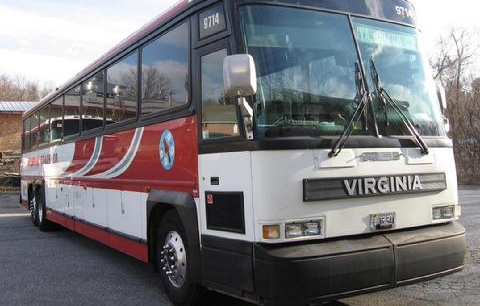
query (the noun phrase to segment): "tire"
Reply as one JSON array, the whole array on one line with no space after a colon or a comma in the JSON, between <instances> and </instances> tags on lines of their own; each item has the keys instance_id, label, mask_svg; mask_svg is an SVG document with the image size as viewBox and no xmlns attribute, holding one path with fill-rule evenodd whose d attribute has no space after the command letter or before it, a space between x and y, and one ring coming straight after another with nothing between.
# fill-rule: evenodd
<instances>
[{"instance_id":1,"label":"tire","mask_svg":"<svg viewBox=\"0 0 480 306\"><path fill-rule=\"evenodd\" d=\"M38 189L32 189L31 193L29 193L29 207L31 218L32 223L34 226L38 226L38 206L37 202L38 198L37 196L38 192Z\"/></svg>"},{"instance_id":2,"label":"tire","mask_svg":"<svg viewBox=\"0 0 480 306\"><path fill-rule=\"evenodd\" d=\"M156 254L156 263L167 295L173 304L180 306L187 306L198 305L202 289L200 285L193 282L190 277L191 268L188 259L191 253L188 252L189 246L182 223L175 211L168 211L162 219L160 225L157 229Z\"/></svg>"},{"instance_id":3,"label":"tire","mask_svg":"<svg viewBox=\"0 0 480 306\"><path fill-rule=\"evenodd\" d=\"M54 224L50 221L47 219L45 198L44 188L42 187L38 189L37 196L37 218L38 226L41 231L49 231L53 229L54 228Z\"/></svg>"}]
</instances>

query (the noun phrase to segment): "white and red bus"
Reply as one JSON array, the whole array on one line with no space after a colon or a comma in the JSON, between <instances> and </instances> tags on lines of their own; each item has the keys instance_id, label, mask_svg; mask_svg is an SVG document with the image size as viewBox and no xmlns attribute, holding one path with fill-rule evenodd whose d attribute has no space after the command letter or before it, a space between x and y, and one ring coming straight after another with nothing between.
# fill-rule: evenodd
<instances>
[{"instance_id":1,"label":"white and red bus","mask_svg":"<svg viewBox=\"0 0 480 306\"><path fill-rule=\"evenodd\" d=\"M21 202L30 209L33 223L44 231L57 223L157 267L169 298L177 305L192 305L203 287L261 304L309 304L409 284L462 270L465 253L465 229L456 221L460 215L452 143L447 134L444 97L432 78L412 4L403 0L268 0L194 1L183 1L139 30L41 101L24 115Z\"/></svg>"}]
</instances>

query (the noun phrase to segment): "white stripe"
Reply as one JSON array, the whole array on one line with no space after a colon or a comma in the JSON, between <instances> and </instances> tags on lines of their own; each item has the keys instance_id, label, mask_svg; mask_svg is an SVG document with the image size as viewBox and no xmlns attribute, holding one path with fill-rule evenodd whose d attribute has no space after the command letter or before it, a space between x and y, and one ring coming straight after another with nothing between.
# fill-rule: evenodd
<instances>
[{"instance_id":1,"label":"white stripe","mask_svg":"<svg viewBox=\"0 0 480 306\"><path fill-rule=\"evenodd\" d=\"M108 170L98 174L93 175L87 177L94 178L113 178L119 176L129 168L135 157L138 149L140 145L143 134L144 129L142 126L141 128L137 128L133 137L130 146L125 155L116 165Z\"/></svg>"}]
</instances>

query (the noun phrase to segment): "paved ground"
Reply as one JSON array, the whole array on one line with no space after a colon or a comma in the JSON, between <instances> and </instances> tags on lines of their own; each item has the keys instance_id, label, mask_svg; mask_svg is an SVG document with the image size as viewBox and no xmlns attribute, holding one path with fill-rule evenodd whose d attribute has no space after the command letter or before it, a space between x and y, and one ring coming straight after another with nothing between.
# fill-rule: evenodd
<instances>
[{"instance_id":1,"label":"paved ground","mask_svg":"<svg viewBox=\"0 0 480 306\"><path fill-rule=\"evenodd\" d=\"M147 265L84 237L67 230L43 233L31 225L28 214L18 204L18 195L0 195L0 305L66 305L170 305L159 284L159 279ZM465 190L460 192L460 198L463 208L463 215L460 221L464 224L468 232L467 242L468 246L467 265L463 272L425 283L342 300L330 305L363 306L393 306L480 305L480 253L479 249L480 227L480 190ZM211 294L205 305L217 305L252 306L219 294Z\"/></svg>"}]
</instances>

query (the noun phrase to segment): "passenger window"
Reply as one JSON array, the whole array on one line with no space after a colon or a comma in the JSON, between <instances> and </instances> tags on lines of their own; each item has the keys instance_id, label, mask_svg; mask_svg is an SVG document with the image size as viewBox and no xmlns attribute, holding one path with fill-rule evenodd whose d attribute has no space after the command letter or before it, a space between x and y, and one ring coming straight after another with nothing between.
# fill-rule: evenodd
<instances>
[{"instance_id":1,"label":"passenger window","mask_svg":"<svg viewBox=\"0 0 480 306\"><path fill-rule=\"evenodd\" d=\"M103 127L104 107L104 73L100 72L90 79L82 83L83 88L82 89L82 131L86 131L94 129Z\"/></svg>"},{"instance_id":2,"label":"passenger window","mask_svg":"<svg viewBox=\"0 0 480 306\"><path fill-rule=\"evenodd\" d=\"M54 101L50 106L50 115L51 137L51 141L54 141L62 138L63 136L63 124L62 120L63 118L63 96Z\"/></svg>"},{"instance_id":3,"label":"passenger window","mask_svg":"<svg viewBox=\"0 0 480 306\"><path fill-rule=\"evenodd\" d=\"M31 147L36 147L34 146L38 145L38 138L39 133L38 129L38 125L39 119L38 121L39 116L37 111L36 113L32 115L30 123L31 144Z\"/></svg>"},{"instance_id":4,"label":"passenger window","mask_svg":"<svg viewBox=\"0 0 480 306\"><path fill-rule=\"evenodd\" d=\"M39 144L49 143L50 126L49 107L49 105L48 104L47 106L41 109L39 113Z\"/></svg>"},{"instance_id":5,"label":"passenger window","mask_svg":"<svg viewBox=\"0 0 480 306\"><path fill-rule=\"evenodd\" d=\"M225 99L224 94L223 69L223 61L227 54L227 50L223 49L216 52L206 55L201 58L202 99L202 134L204 139L211 139L236 136L239 136L239 127L235 103L234 99Z\"/></svg>"},{"instance_id":6,"label":"passenger window","mask_svg":"<svg viewBox=\"0 0 480 306\"><path fill-rule=\"evenodd\" d=\"M74 135L79 134L80 112L80 86L77 86L65 94L64 111L65 109L64 117L64 136L66 137Z\"/></svg>"},{"instance_id":7,"label":"passenger window","mask_svg":"<svg viewBox=\"0 0 480 306\"><path fill-rule=\"evenodd\" d=\"M106 125L119 122L134 118L137 116L137 71L138 57L136 51L121 60L112 66L107 71L107 88L106 111Z\"/></svg>"},{"instance_id":8,"label":"passenger window","mask_svg":"<svg viewBox=\"0 0 480 306\"><path fill-rule=\"evenodd\" d=\"M29 117L25 119L24 124L24 149L26 150L30 149L30 142L31 144L30 137L30 125L31 117Z\"/></svg>"},{"instance_id":9,"label":"passenger window","mask_svg":"<svg viewBox=\"0 0 480 306\"><path fill-rule=\"evenodd\" d=\"M188 52L189 44L189 36L188 23L184 23L166 34L160 37L144 47L142 54L142 115L158 112L171 108L181 106L188 103L189 89L189 56Z\"/></svg>"}]
</instances>

